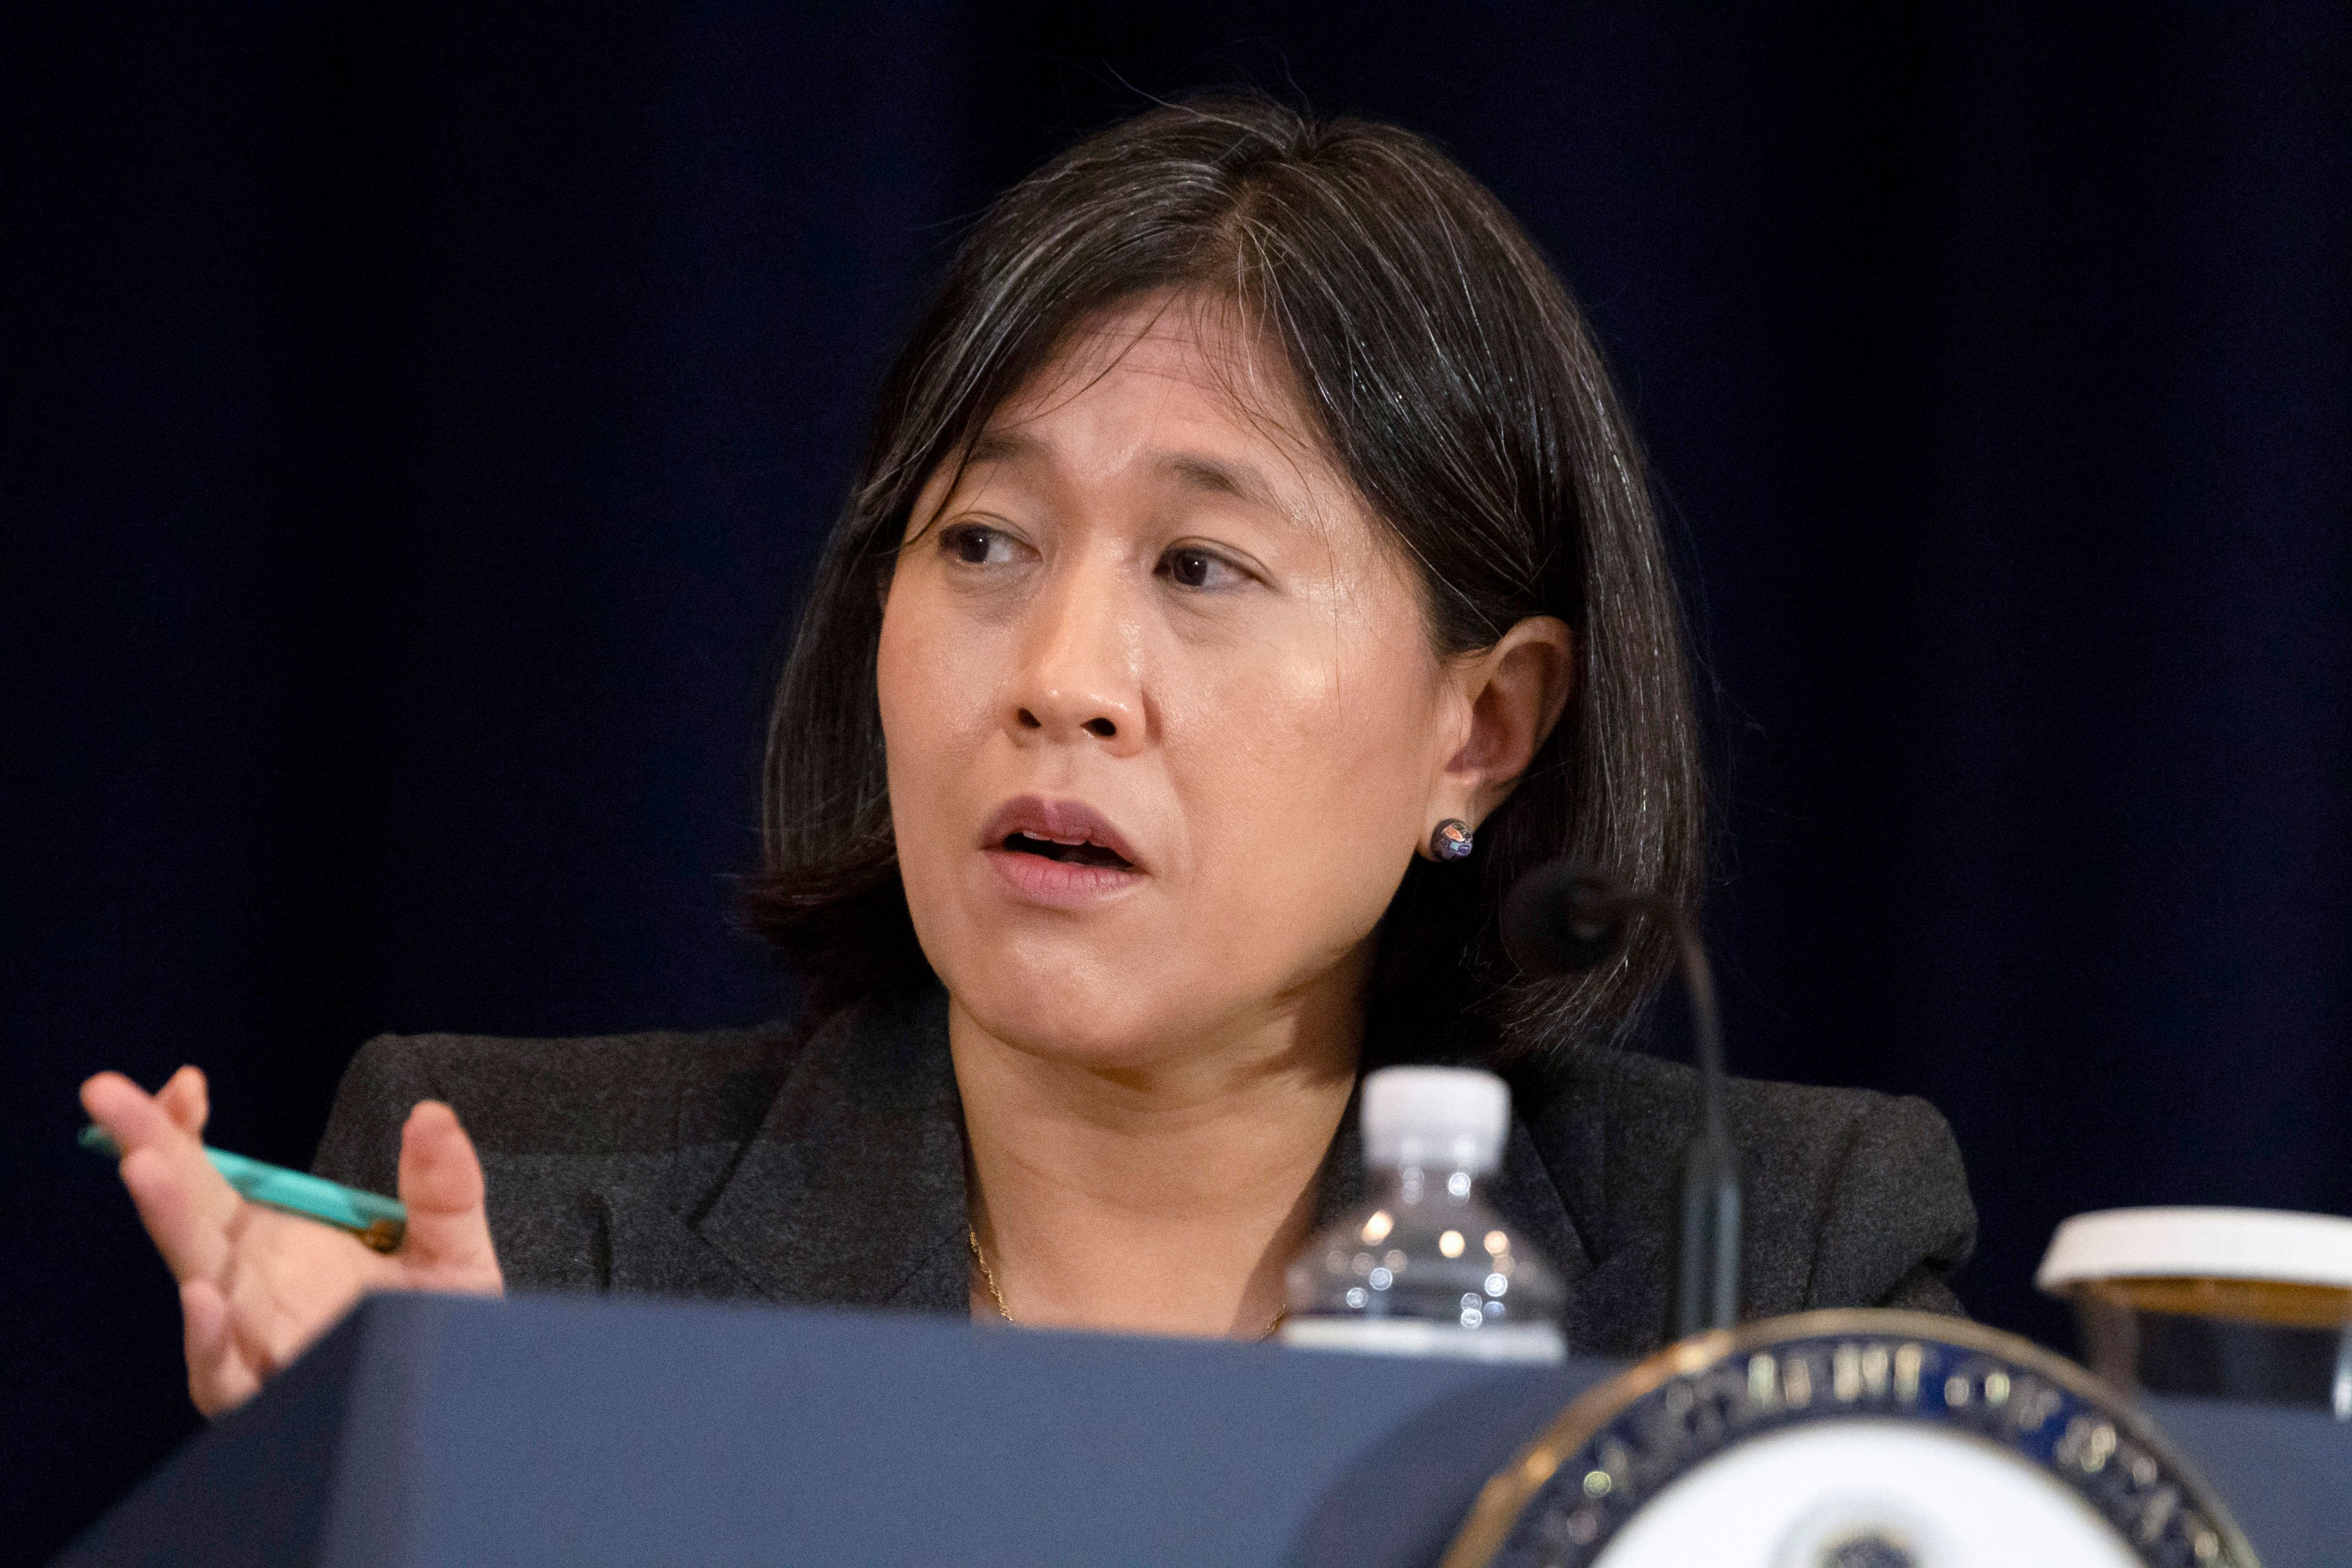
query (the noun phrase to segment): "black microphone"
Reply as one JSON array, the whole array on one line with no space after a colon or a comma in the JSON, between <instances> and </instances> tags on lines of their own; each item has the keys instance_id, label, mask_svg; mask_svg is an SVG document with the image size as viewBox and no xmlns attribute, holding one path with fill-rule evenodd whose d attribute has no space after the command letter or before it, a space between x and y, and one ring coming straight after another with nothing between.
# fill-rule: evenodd
<instances>
[{"instance_id":1,"label":"black microphone","mask_svg":"<svg viewBox=\"0 0 2352 1568\"><path fill-rule=\"evenodd\" d=\"M1717 1002L1706 954L1688 917L1672 900L1631 891L1600 872L1563 858L1538 868L1515 885L1502 910L1502 934L1506 950L1523 971L1535 974L1569 974L1593 968L1618 953L1634 920L1646 916L1665 921L1675 937L1680 973L1691 1016L1699 1078L1700 1121L1685 1151L1674 1318L1675 1338L1733 1325L1738 1317L1741 1201L1737 1153L1729 1134L1725 1103L1727 1092Z\"/></svg>"}]
</instances>

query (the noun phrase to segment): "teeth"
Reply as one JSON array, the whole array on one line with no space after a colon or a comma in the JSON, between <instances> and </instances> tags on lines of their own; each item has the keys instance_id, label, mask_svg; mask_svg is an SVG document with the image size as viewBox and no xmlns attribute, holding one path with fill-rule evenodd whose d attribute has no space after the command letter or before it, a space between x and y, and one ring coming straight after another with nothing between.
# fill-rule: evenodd
<instances>
[{"instance_id":1,"label":"teeth","mask_svg":"<svg viewBox=\"0 0 2352 1568\"><path fill-rule=\"evenodd\" d=\"M1129 864L1118 853L1087 837L1055 837L1030 830L1017 830L1005 840L1008 847L1017 841L1040 846L1049 845L1068 848L1093 848L1108 858L1108 862L1125 866Z\"/></svg>"}]
</instances>

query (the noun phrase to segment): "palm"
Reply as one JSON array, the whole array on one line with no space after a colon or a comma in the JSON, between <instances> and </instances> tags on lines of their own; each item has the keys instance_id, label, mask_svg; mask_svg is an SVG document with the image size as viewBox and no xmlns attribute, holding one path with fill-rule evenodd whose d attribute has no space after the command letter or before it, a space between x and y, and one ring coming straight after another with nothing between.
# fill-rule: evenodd
<instances>
[{"instance_id":1,"label":"palm","mask_svg":"<svg viewBox=\"0 0 2352 1568\"><path fill-rule=\"evenodd\" d=\"M399 1194L411 1209L406 1238L396 1253L378 1254L341 1230L244 1201L203 1156L199 1138L207 1110L202 1075L184 1068L152 1098L117 1074L101 1074L83 1085L84 1104L124 1151L121 1172L148 1231L180 1282L191 1394L200 1408L213 1415L242 1402L333 1323L368 1289L431 1289L499 1293L503 1284L484 1217L482 1178L470 1143L446 1106L418 1106L404 1133Z\"/></svg>"}]
</instances>

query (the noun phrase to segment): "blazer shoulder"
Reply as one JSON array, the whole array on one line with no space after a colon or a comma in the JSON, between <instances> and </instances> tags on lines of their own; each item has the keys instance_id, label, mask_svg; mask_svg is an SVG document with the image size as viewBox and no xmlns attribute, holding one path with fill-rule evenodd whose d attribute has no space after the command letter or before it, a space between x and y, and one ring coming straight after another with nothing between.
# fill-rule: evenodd
<instances>
[{"instance_id":1,"label":"blazer shoulder","mask_svg":"<svg viewBox=\"0 0 2352 1568\"><path fill-rule=\"evenodd\" d=\"M378 1036L362 1046L343 1074L313 1168L354 1185L391 1192L396 1181L400 1130L415 1103L431 1098L451 1104L486 1162L659 1156L697 1142L740 1142L757 1127L794 1054L803 1029L782 1024L703 1031L651 1031L562 1039L435 1034Z\"/></svg>"},{"instance_id":2,"label":"blazer shoulder","mask_svg":"<svg viewBox=\"0 0 2352 1568\"><path fill-rule=\"evenodd\" d=\"M1733 1079L1728 1108L1743 1174L1743 1299L1749 1315L1769 1315L1823 1307L1894 1306L1958 1312L1960 1305L1943 1281L1974 1248L1976 1217L1958 1147L1946 1119L1926 1100L1869 1090ZM1697 1116L1699 1076L1687 1066L1633 1051L1594 1050L1557 1077L1529 1119L1530 1131L1578 1218L1603 1251L1648 1244L1671 1234L1678 1211L1682 1155Z\"/></svg>"}]
</instances>

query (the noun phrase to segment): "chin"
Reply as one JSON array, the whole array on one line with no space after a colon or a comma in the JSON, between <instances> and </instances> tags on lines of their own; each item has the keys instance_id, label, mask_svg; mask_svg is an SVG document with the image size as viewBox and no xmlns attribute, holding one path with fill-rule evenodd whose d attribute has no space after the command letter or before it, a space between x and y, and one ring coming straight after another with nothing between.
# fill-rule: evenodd
<instances>
[{"instance_id":1,"label":"chin","mask_svg":"<svg viewBox=\"0 0 2352 1568\"><path fill-rule=\"evenodd\" d=\"M992 1037L1042 1058L1104 1068L1144 1065L1166 1050L1171 1039L1191 1033L1168 1007L1152 1005L1158 988L1132 971L1102 960L1047 962L999 953L979 966L977 982L968 986L949 984L958 1005Z\"/></svg>"}]
</instances>

